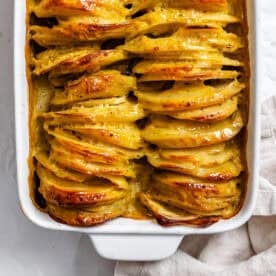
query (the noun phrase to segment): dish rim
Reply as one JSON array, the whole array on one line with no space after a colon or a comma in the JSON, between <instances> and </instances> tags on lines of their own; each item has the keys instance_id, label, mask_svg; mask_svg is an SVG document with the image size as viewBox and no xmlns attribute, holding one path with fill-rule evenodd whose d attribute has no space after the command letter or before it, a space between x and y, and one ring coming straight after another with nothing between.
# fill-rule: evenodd
<instances>
[{"instance_id":1,"label":"dish rim","mask_svg":"<svg viewBox=\"0 0 276 276\"><path fill-rule=\"evenodd\" d=\"M237 228L246 222L251 217L256 202L258 183L259 153L260 143L260 104L258 100L258 93L259 89L258 74L259 69L257 65L259 57L258 36L258 6L258 1L254 1L247 0L249 35L248 39L249 44L251 75L250 86L250 96L249 119L247 127L248 135L247 148L246 146L249 177L246 196L241 209L237 215L230 219L220 221L207 228L193 228L189 226L183 226L163 227L152 221L140 221L124 218L117 218L102 225L89 227L78 227L65 225L55 221L46 214L38 210L33 204L29 194L29 185L28 181L29 173L28 161L29 155L29 137L28 114L28 89L26 77L25 48L25 39L26 28L25 19L26 1L15 1L14 10L14 96L15 118L16 152L17 174L17 181L20 205L23 212L34 224L47 229L77 232L92 234L140 234L145 235L149 234L164 235L210 234L231 230Z\"/></svg>"}]
</instances>

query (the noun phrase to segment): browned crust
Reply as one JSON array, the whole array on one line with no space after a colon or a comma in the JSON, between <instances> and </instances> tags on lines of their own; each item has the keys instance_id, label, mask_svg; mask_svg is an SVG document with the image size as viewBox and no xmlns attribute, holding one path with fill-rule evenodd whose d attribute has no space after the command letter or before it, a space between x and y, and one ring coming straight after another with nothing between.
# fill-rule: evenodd
<instances>
[{"instance_id":1,"label":"browned crust","mask_svg":"<svg viewBox=\"0 0 276 276\"><path fill-rule=\"evenodd\" d=\"M179 187L179 188L194 191L202 191L207 192L218 193L217 184L211 183L190 183L174 182L173 184Z\"/></svg>"},{"instance_id":2,"label":"browned crust","mask_svg":"<svg viewBox=\"0 0 276 276\"><path fill-rule=\"evenodd\" d=\"M111 51L105 50L103 51L98 51L94 53L88 54L76 60L77 59L71 60L66 60L56 66L58 68L62 68L62 67L66 68L67 67L76 68L89 65L90 69L93 69L95 66L94 70L95 69L99 66L96 61L101 58L104 57L108 56L109 53L111 53Z\"/></svg>"},{"instance_id":3,"label":"browned crust","mask_svg":"<svg viewBox=\"0 0 276 276\"><path fill-rule=\"evenodd\" d=\"M90 11L94 9L96 5L99 5L99 1L91 0L79 0L78 3L73 3L69 4L67 0L67 2L66 4L64 0L48 0L47 4L45 4L42 6L46 9L55 8L62 8L78 10L83 11Z\"/></svg>"},{"instance_id":4,"label":"browned crust","mask_svg":"<svg viewBox=\"0 0 276 276\"><path fill-rule=\"evenodd\" d=\"M101 91L106 89L108 85L110 85L113 80L115 79L114 76L110 75L106 74L108 75L93 76L92 78L87 77L74 81L70 81L66 86L66 90L76 89L81 87L82 91L82 93L88 95L96 93L100 93Z\"/></svg>"},{"instance_id":5,"label":"browned crust","mask_svg":"<svg viewBox=\"0 0 276 276\"><path fill-rule=\"evenodd\" d=\"M208 180L213 181L225 181L229 180L233 178L233 175L229 174L215 173L214 174L210 174L207 178Z\"/></svg>"},{"instance_id":6,"label":"browned crust","mask_svg":"<svg viewBox=\"0 0 276 276\"><path fill-rule=\"evenodd\" d=\"M55 215L48 211L49 216L56 221L60 223L70 225L70 226L85 227L96 226L104 223L110 220L116 218L110 218L109 214L98 218L87 216L86 216L79 214L73 217L59 217Z\"/></svg>"},{"instance_id":7,"label":"browned crust","mask_svg":"<svg viewBox=\"0 0 276 276\"><path fill-rule=\"evenodd\" d=\"M81 211L77 211L73 212L70 214L63 215L62 213L52 212L54 211L50 209L52 208L48 208L48 213L52 218L58 222L69 225L73 226L84 227L94 226L105 223L106 222L119 216L120 215L108 213L101 215L91 214Z\"/></svg>"},{"instance_id":8,"label":"browned crust","mask_svg":"<svg viewBox=\"0 0 276 276\"><path fill-rule=\"evenodd\" d=\"M42 46L49 46L60 45L73 44L77 42L95 41L97 40L123 38L126 31L130 28L130 24L127 21L123 23L109 24L99 24L77 23L71 24L63 26L57 25L52 28L44 27L39 27L31 28L31 35L32 39ZM47 38L41 36L40 33L44 31L49 33ZM55 37L59 36L64 39L59 39L55 44Z\"/></svg>"},{"instance_id":9,"label":"browned crust","mask_svg":"<svg viewBox=\"0 0 276 276\"><path fill-rule=\"evenodd\" d=\"M155 214L156 219L159 224L163 226L169 227L170 226L178 226L185 225L198 227L202 228L210 226L215 223L219 221L220 217L201 217L197 219L191 220L178 220L170 219L166 217L162 216L158 214Z\"/></svg>"},{"instance_id":10,"label":"browned crust","mask_svg":"<svg viewBox=\"0 0 276 276\"><path fill-rule=\"evenodd\" d=\"M70 191L63 190L53 186L48 186L50 187L44 187L40 190L46 200L52 203L60 205L82 205L95 204L95 203L108 201L107 197L109 196L104 193L91 193L83 191L82 192Z\"/></svg>"}]
</instances>

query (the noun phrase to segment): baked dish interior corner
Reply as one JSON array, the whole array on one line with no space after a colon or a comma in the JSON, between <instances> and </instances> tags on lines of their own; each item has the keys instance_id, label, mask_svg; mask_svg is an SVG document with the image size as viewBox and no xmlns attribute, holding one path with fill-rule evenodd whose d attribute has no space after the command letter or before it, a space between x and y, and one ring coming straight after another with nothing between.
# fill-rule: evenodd
<instances>
[{"instance_id":1,"label":"baked dish interior corner","mask_svg":"<svg viewBox=\"0 0 276 276\"><path fill-rule=\"evenodd\" d=\"M154 220L163 226L184 225L203 227L213 224L219 220L233 217L241 208L247 184L247 165L245 152L249 86L249 66L246 9L244 2L237 0L185 0L181 1L165 0L58 0L27 0L27 41L26 54L29 89L30 148L30 184L31 196L35 205L59 222L76 226L93 226L118 217Z\"/></svg>"}]
</instances>

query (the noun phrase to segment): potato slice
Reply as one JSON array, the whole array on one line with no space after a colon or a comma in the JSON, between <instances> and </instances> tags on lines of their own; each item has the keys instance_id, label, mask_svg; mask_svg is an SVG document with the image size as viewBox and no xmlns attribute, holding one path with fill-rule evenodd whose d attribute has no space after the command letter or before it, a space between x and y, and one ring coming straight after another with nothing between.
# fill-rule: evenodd
<instances>
[{"instance_id":1,"label":"potato slice","mask_svg":"<svg viewBox=\"0 0 276 276\"><path fill-rule=\"evenodd\" d=\"M65 129L73 131L94 137L99 140L104 142L119 146L125 148L136 150L142 147L144 144L140 134L140 130L138 128L134 123L130 123L114 124L102 123L104 124L81 124L65 125L64 128Z\"/></svg>"},{"instance_id":2,"label":"potato slice","mask_svg":"<svg viewBox=\"0 0 276 276\"><path fill-rule=\"evenodd\" d=\"M118 176L135 177L135 171L133 165L130 163L120 163L112 164L100 163L95 160L95 157L87 156L72 152L68 150L57 145L52 144L51 150L50 159L57 163L62 167L73 170L86 175L92 176L111 175Z\"/></svg>"},{"instance_id":3,"label":"potato slice","mask_svg":"<svg viewBox=\"0 0 276 276\"><path fill-rule=\"evenodd\" d=\"M96 21L92 22L90 17L77 17L73 18L70 18L70 20L59 20L59 25L54 26L50 28L42 26L30 26L30 35L35 42L44 47L69 45L76 44L82 42L92 42L100 40L114 39L118 39L123 38L130 27L130 22L120 20L120 22L116 22L112 23L112 21L108 24L104 23L100 23Z\"/></svg>"},{"instance_id":4,"label":"potato slice","mask_svg":"<svg viewBox=\"0 0 276 276\"><path fill-rule=\"evenodd\" d=\"M73 60L67 60L62 63L50 72L49 78L56 78L66 74L73 74L87 72L95 72L99 70L104 67L123 60L127 59L128 57L125 52L117 50L102 50L83 56Z\"/></svg>"},{"instance_id":5,"label":"potato slice","mask_svg":"<svg viewBox=\"0 0 276 276\"><path fill-rule=\"evenodd\" d=\"M165 80L186 81L196 81L214 79L236 79L240 74L240 72L235 70L223 70L221 65L212 64L212 61L198 61L194 62L190 61L169 61L165 62L161 60L159 61L150 60L148 61L143 61L136 65L133 69L134 72L138 74L142 74L142 77L138 79L143 82L150 81L161 81Z\"/></svg>"},{"instance_id":6,"label":"potato slice","mask_svg":"<svg viewBox=\"0 0 276 276\"><path fill-rule=\"evenodd\" d=\"M171 189L177 193L187 192L192 192L199 193L201 197L203 196L206 198L226 198L230 197L235 196L240 193L240 189L241 189L240 185L242 182L242 178L235 178L231 180L227 181L211 181L198 178L186 175L168 172L158 172L153 175L152 185L158 189L162 187L165 189ZM197 198L195 197L192 199L197 200Z\"/></svg>"},{"instance_id":7,"label":"potato slice","mask_svg":"<svg viewBox=\"0 0 276 276\"><path fill-rule=\"evenodd\" d=\"M240 204L241 190L240 185L242 181L239 177L226 182L216 182L204 181L200 179L187 176L169 173L162 173L157 175L155 175L152 182L150 193L153 198L171 206L179 208L191 213L201 215L217 215L226 218L236 213Z\"/></svg>"},{"instance_id":8,"label":"potato slice","mask_svg":"<svg viewBox=\"0 0 276 276\"><path fill-rule=\"evenodd\" d=\"M155 200L148 194L141 194L140 198L143 204L152 212L154 216L157 220L160 225L165 226L187 225L191 226L206 227L211 225L219 220L219 217L209 216L204 217L199 215L192 214L180 209L171 207L163 204Z\"/></svg>"},{"instance_id":9,"label":"potato slice","mask_svg":"<svg viewBox=\"0 0 276 276\"><path fill-rule=\"evenodd\" d=\"M77 182L86 182L94 178L87 175L84 175L75 171L69 170L63 168L57 164L52 160L50 160L48 155L47 154L43 152L38 152L35 157L40 164L45 168L58 177L67 180ZM125 178L125 177L118 176L114 176L105 174L106 175L99 175L98 177L105 179L111 183L112 183L112 185L116 186L120 189L128 189L128 184Z\"/></svg>"},{"instance_id":10,"label":"potato slice","mask_svg":"<svg viewBox=\"0 0 276 276\"><path fill-rule=\"evenodd\" d=\"M169 61L176 60L196 63L196 61L201 62L203 62L211 64L214 66L225 66L242 67L245 65L242 61L225 57L225 55L218 50L217 49L213 49L213 51L183 51L179 52L175 51L166 52L162 53L162 56L157 50L156 54L155 52L151 52L146 54L143 54L143 56L146 60L150 60Z\"/></svg>"},{"instance_id":11,"label":"potato slice","mask_svg":"<svg viewBox=\"0 0 276 276\"><path fill-rule=\"evenodd\" d=\"M37 16L42 17L54 17L58 16L61 17L65 17L75 15L81 15L83 16L88 15L92 17L100 18L104 19L111 19L119 17L123 17L127 14L127 10L124 7L122 1L118 0L83 0L42 0L34 6L33 11Z\"/></svg>"},{"instance_id":12,"label":"potato slice","mask_svg":"<svg viewBox=\"0 0 276 276\"><path fill-rule=\"evenodd\" d=\"M96 177L86 182L81 183L62 179L57 177L52 173L50 171L39 165L37 168L37 172L40 179L40 184L39 191L43 196L46 201L52 203L52 204L65 205L83 206L91 204L97 204L105 202L114 201L126 196L126 190L119 189L106 179Z\"/></svg>"},{"instance_id":13,"label":"potato slice","mask_svg":"<svg viewBox=\"0 0 276 276\"><path fill-rule=\"evenodd\" d=\"M173 113L175 112L169 113L166 114L170 116L177 119L182 119L194 121L205 122L207 123L219 121L223 120L227 118L237 111L238 107L238 97L234 97L232 98L227 100L221 104L203 108L199 109L184 111Z\"/></svg>"},{"instance_id":14,"label":"potato slice","mask_svg":"<svg viewBox=\"0 0 276 276\"><path fill-rule=\"evenodd\" d=\"M240 194L235 196L223 199L211 198L205 200L201 198L201 204L197 204L193 202L190 205L188 201L184 202L182 198L180 199L175 198L177 193L171 192L171 193L167 191L166 195L162 193L158 190L152 190L150 194L153 199L159 202L161 202L170 206L181 209L189 213L205 217L215 216L220 217L224 219L227 219L234 216L237 212L239 208L240 201ZM191 197L196 196L194 193Z\"/></svg>"},{"instance_id":15,"label":"potato slice","mask_svg":"<svg viewBox=\"0 0 276 276\"><path fill-rule=\"evenodd\" d=\"M153 144L157 145L162 148L185 148L203 146L211 145L230 140L238 134L244 125L241 113L238 111L226 120L215 123L206 124L206 123L193 122L170 119L163 117L154 117L151 122L142 132L142 136L144 140Z\"/></svg>"},{"instance_id":16,"label":"potato slice","mask_svg":"<svg viewBox=\"0 0 276 276\"><path fill-rule=\"evenodd\" d=\"M144 150L132 150L126 149L119 147L113 146L110 144L106 144L89 137L79 134L77 136L72 134L69 132L57 128L54 130L47 130L48 134L54 137L57 142L63 147L68 149L73 152L86 156L97 159L99 161L110 164L124 162L130 159L137 159L141 158L144 154Z\"/></svg>"},{"instance_id":17,"label":"potato slice","mask_svg":"<svg viewBox=\"0 0 276 276\"><path fill-rule=\"evenodd\" d=\"M78 107L70 109L53 112L44 113L42 116L46 121L49 126L55 126L77 124L83 124L112 123L129 123L141 119L145 116L143 109L139 105L128 102L118 105L102 105L90 107L91 108Z\"/></svg>"},{"instance_id":18,"label":"potato slice","mask_svg":"<svg viewBox=\"0 0 276 276\"><path fill-rule=\"evenodd\" d=\"M193 29L191 28L187 29L181 28L176 32L170 36L158 38L151 38L147 36L140 36L134 39L127 42L122 48L132 53L142 55L149 54L158 55L162 55L166 54L170 55L183 52L189 57L189 52L194 52L198 51L205 52L216 52L216 50L223 52L234 52L243 47L240 37L235 34L227 32L221 28L197 29L198 28Z\"/></svg>"},{"instance_id":19,"label":"potato slice","mask_svg":"<svg viewBox=\"0 0 276 276\"><path fill-rule=\"evenodd\" d=\"M115 106L128 102L128 100L126 96L122 96L123 97L102 98L104 99L98 98L100 99L94 99L81 102L74 103L72 107L92 107L102 105L117 105Z\"/></svg>"},{"instance_id":20,"label":"potato slice","mask_svg":"<svg viewBox=\"0 0 276 276\"><path fill-rule=\"evenodd\" d=\"M50 216L58 222L68 224L68 225L84 227L93 226L100 224L120 216L124 213L126 208L127 202L125 199L123 199L107 204L100 206L94 206L87 208L69 208L57 206L52 204L48 204L47 209Z\"/></svg>"},{"instance_id":21,"label":"potato slice","mask_svg":"<svg viewBox=\"0 0 276 276\"><path fill-rule=\"evenodd\" d=\"M228 1L226 0L187 0L181 1L169 0L164 1L168 3L165 3L170 7L174 8L189 9L193 9L205 11L209 11L216 12L221 11L227 13L228 13Z\"/></svg>"},{"instance_id":22,"label":"potato slice","mask_svg":"<svg viewBox=\"0 0 276 276\"><path fill-rule=\"evenodd\" d=\"M64 92L57 91L54 97L51 102L51 104L56 105L63 105L86 100L100 98L105 98L123 96L127 94L132 90L133 91L136 87L136 79L133 77L122 75L119 71L113 70L106 70L93 74L84 76L74 81L70 81L65 87Z\"/></svg>"},{"instance_id":23,"label":"potato slice","mask_svg":"<svg viewBox=\"0 0 276 276\"><path fill-rule=\"evenodd\" d=\"M73 47L57 47L48 49L42 52L35 57L33 61L34 65L35 65L34 74L39 75L46 73L52 70L58 66L61 66L62 64L67 62L67 63L71 62L72 63L80 58L82 58L87 56L93 54L99 50L99 46L93 45L95 46L88 46L90 47L85 46Z\"/></svg>"},{"instance_id":24,"label":"potato slice","mask_svg":"<svg viewBox=\"0 0 276 276\"><path fill-rule=\"evenodd\" d=\"M64 75L69 74L73 74L85 72L93 72L98 70L102 67L127 58L126 54L122 51L118 50L98 50L98 46L91 47L83 46L81 47L75 47L71 48L65 47L50 48L37 55L37 56L33 61L35 68L33 72L37 75L44 74L50 72L50 78L55 78Z\"/></svg>"},{"instance_id":25,"label":"potato slice","mask_svg":"<svg viewBox=\"0 0 276 276\"><path fill-rule=\"evenodd\" d=\"M154 112L175 112L189 110L193 110L214 105L221 104L226 100L231 98L235 95L241 92L245 87L245 85L236 80L234 80L229 83L215 86L204 85L203 83L183 84L179 83L171 89L161 92L148 92L136 91L135 94L138 98L139 102L147 109Z\"/></svg>"},{"instance_id":26,"label":"potato slice","mask_svg":"<svg viewBox=\"0 0 276 276\"><path fill-rule=\"evenodd\" d=\"M48 155L44 152L37 152L35 156L36 160L45 168L54 174L58 177L67 180L77 182L83 182L89 179L89 177L80 173L68 170L61 167L59 165L52 161L50 161Z\"/></svg>"},{"instance_id":27,"label":"potato slice","mask_svg":"<svg viewBox=\"0 0 276 276\"><path fill-rule=\"evenodd\" d=\"M75 158L79 158L83 159L88 162L93 162L110 165L115 165L124 163L128 160L123 157L117 159L111 157L116 157L111 155L111 156L104 152L91 151L81 148L81 146L77 145L74 147L70 147L68 144L60 143L55 139L49 142L51 147L51 152L62 153L69 155L71 154L71 159Z\"/></svg>"},{"instance_id":28,"label":"potato slice","mask_svg":"<svg viewBox=\"0 0 276 276\"><path fill-rule=\"evenodd\" d=\"M170 161L182 163L182 162L189 163L194 167L198 166L209 167L221 164L239 155L239 144L234 141L229 141L231 142L222 143L209 146L205 147L200 147L184 149L162 149L156 150L161 159L169 160ZM152 150L147 153L152 154Z\"/></svg>"},{"instance_id":29,"label":"potato slice","mask_svg":"<svg viewBox=\"0 0 276 276\"><path fill-rule=\"evenodd\" d=\"M231 152L220 153L218 157L210 155L210 160L201 158L199 151L199 156L196 162L183 161L179 162L178 160L170 160L161 158L157 152L147 152L147 158L150 164L157 168L165 170L177 172L190 175L196 177L216 181L224 181L229 180L240 175L240 174L243 169L242 163L240 159L238 150L233 150L233 152L229 151ZM195 150L194 150L196 155L196 148Z\"/></svg>"},{"instance_id":30,"label":"potato slice","mask_svg":"<svg viewBox=\"0 0 276 276\"><path fill-rule=\"evenodd\" d=\"M223 27L230 23L236 23L241 20L238 18L222 12L204 12L196 10L186 10L169 8L167 9L158 9L158 8L154 11L150 12L134 20L131 28L130 37L134 37L138 35L138 34L153 33L156 35L162 34L169 29L165 27L175 27L179 26L192 27L217 27L221 26ZM159 15L162 14L162 16Z\"/></svg>"}]
</instances>

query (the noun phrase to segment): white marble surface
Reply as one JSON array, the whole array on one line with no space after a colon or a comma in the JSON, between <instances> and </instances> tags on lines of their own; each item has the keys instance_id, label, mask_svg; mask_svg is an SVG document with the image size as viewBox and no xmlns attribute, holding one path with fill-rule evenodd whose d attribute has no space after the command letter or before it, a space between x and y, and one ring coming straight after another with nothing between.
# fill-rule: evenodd
<instances>
[{"instance_id":1,"label":"white marble surface","mask_svg":"<svg viewBox=\"0 0 276 276\"><path fill-rule=\"evenodd\" d=\"M104 276L113 275L114 262L104 260L97 256L87 237L78 234L48 231L35 226L26 219L19 209L16 185L16 178L14 139L13 98L13 76L12 59L13 45L12 41L13 29L13 0L0 0L0 115L0 124L1 128L0 137L0 215L0 275L7 276ZM262 8L261 17L257 24L262 24L263 28L262 36L260 38L260 44L262 51L260 70L263 85L261 93L263 99L276 93L276 72L275 68L276 60L276 39L275 35L276 21L276 5L275 0L262 1ZM24 0L14 0L17 1L26 1Z\"/></svg>"},{"instance_id":2,"label":"white marble surface","mask_svg":"<svg viewBox=\"0 0 276 276\"><path fill-rule=\"evenodd\" d=\"M12 66L13 44L13 0L0 0L0 108L0 176L0 276L106 276L113 275L114 263L98 257L89 240L85 235L58 232L45 230L34 225L26 219L20 210L18 202L16 184L15 150L14 145L13 90L13 70ZM26 1L24 0L14 0L17 1Z\"/></svg>"}]
</instances>

